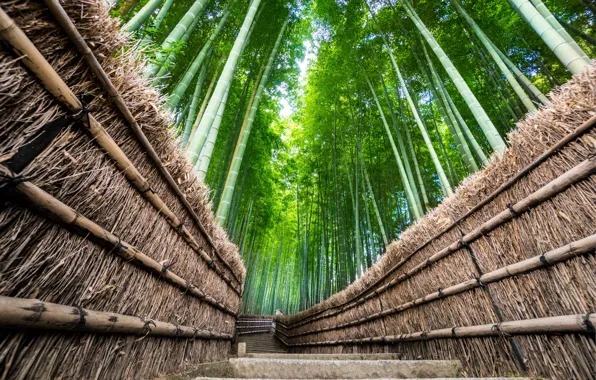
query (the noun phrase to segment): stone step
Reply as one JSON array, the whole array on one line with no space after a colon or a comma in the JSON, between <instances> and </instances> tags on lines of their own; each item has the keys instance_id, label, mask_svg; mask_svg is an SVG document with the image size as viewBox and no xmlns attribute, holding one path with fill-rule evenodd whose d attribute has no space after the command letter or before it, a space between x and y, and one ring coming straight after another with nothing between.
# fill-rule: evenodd
<instances>
[{"instance_id":1,"label":"stone step","mask_svg":"<svg viewBox=\"0 0 596 380\"><path fill-rule=\"evenodd\" d=\"M264 353L247 353L246 358L273 359L283 359L306 360L398 360L401 358L401 354L397 353L383 353L361 354L356 353L354 354L310 354Z\"/></svg>"},{"instance_id":2,"label":"stone step","mask_svg":"<svg viewBox=\"0 0 596 380\"><path fill-rule=\"evenodd\" d=\"M403 378L444 378L457 377L461 369L461 363L457 361L411 360L321 360L297 359L271 359L240 358L231 359L227 362L213 363L202 365L194 372L196 376L234 378L305 379L362 379Z\"/></svg>"}]
</instances>

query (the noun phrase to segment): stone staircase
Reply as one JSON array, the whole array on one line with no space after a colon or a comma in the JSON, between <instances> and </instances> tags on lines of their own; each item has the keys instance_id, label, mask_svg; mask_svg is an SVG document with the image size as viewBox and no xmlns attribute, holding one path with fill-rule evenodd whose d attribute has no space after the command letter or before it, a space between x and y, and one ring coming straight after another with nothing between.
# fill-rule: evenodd
<instances>
[{"instance_id":1,"label":"stone staircase","mask_svg":"<svg viewBox=\"0 0 596 380\"><path fill-rule=\"evenodd\" d=\"M401 355L396 353L356 354L289 354L286 345L275 336L275 321L271 318L267 317L241 316L237 322L237 333L232 349L232 358L224 362L206 363L181 377L172 378L172 380L259 379L426 379L461 379L461 363L456 360L401 360Z\"/></svg>"},{"instance_id":2,"label":"stone staircase","mask_svg":"<svg viewBox=\"0 0 596 380\"><path fill-rule=\"evenodd\" d=\"M274 354L252 353L248 352L245 357L232 358L225 362L207 363L199 366L196 370L183 378L191 380L240 379L455 379L460 378L461 366L460 361L442 360L399 360L399 354ZM495 380L502 378L491 378Z\"/></svg>"}]
</instances>

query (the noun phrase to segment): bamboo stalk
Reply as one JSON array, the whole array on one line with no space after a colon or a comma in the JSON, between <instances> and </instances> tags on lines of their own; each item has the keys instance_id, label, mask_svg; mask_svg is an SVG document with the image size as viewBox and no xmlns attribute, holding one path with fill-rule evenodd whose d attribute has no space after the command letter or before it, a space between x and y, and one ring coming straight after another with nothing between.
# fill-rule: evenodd
<instances>
[{"instance_id":1,"label":"bamboo stalk","mask_svg":"<svg viewBox=\"0 0 596 380\"><path fill-rule=\"evenodd\" d=\"M183 326L161 321L145 320L141 317L86 309L78 307L45 302L39 300L0 296L0 328L14 328L54 330L85 332L121 334L135 334L139 335L222 340L231 340L232 336L228 334L201 329L188 326Z\"/></svg>"},{"instance_id":2,"label":"bamboo stalk","mask_svg":"<svg viewBox=\"0 0 596 380\"><path fill-rule=\"evenodd\" d=\"M110 252L115 254L127 261L153 274L171 284L184 290L193 296L205 302L215 308L235 317L236 313L228 307L211 296L206 294L187 280L179 276L156 261L121 239L85 217L30 182L17 182L14 188L28 202L24 203L26 207L33 207L42 215L50 217L67 226L71 226L77 233L85 238L91 237L111 248ZM0 174L6 178L14 178L14 174L0 164Z\"/></svg>"},{"instance_id":3,"label":"bamboo stalk","mask_svg":"<svg viewBox=\"0 0 596 380\"><path fill-rule=\"evenodd\" d=\"M594 334L592 326L596 323L596 314L590 312L584 315L579 314L521 320L490 324L457 327L425 331L406 334L365 338L318 342L298 343L287 343L282 340L289 347L332 345L359 344L370 343L374 344L387 343L397 343L426 340L483 337L497 337L515 335L569 334Z\"/></svg>"},{"instance_id":4,"label":"bamboo stalk","mask_svg":"<svg viewBox=\"0 0 596 380\"><path fill-rule=\"evenodd\" d=\"M461 221L487 204L502 192L509 188L517 181L565 145L589 130L596 122L596 116L593 116L573 132L569 134L503 185L440 233L407 255L390 269L382 276L357 295L332 308L322 310L300 319L298 323L293 323L291 327L293 329L319 320L337 315L364 303L418 271L427 265L426 261L421 263L405 274L398 277L387 284L360 298L363 294L379 284L407 262L417 253L433 240L438 238L448 231ZM521 201L512 206L515 214L524 212L535 205L551 198L576 182L594 173L594 158L589 158ZM492 218L462 238L464 240L456 242L445 248L429 258L428 263L431 264L445 257L461 247L457 247L462 243L468 244L485 234L515 217L514 213L509 208ZM579 174L580 178L575 178Z\"/></svg>"},{"instance_id":5,"label":"bamboo stalk","mask_svg":"<svg viewBox=\"0 0 596 380\"><path fill-rule=\"evenodd\" d=\"M152 191L149 183L141 174L103 127L91 114L87 114L88 122L83 124L89 133L115 163L136 190L157 210L162 213L168 222L183 238L196 253L240 296L241 290L236 288L229 279L213 261L211 257L203 250L187 228L183 225L180 219L172 212L158 195ZM28 57L22 60L28 68L33 71L49 92L55 96L71 113L79 113L84 111L81 103L68 86L50 65L27 37L0 8L0 36L9 43L18 55ZM117 92L108 91L111 97L117 96L121 100Z\"/></svg>"},{"instance_id":6,"label":"bamboo stalk","mask_svg":"<svg viewBox=\"0 0 596 380\"><path fill-rule=\"evenodd\" d=\"M373 321L390 315L394 315L404 311L433 301L462 293L482 286L536 270L548 267L574 258L587 253L595 253L596 247L596 233L585 238L548 252L504 267L485 274L476 279L472 279L437 291L416 299L377 313L372 314L360 319L324 328L316 329L294 334L285 334L290 337L294 337L335 330L354 326Z\"/></svg>"}]
</instances>

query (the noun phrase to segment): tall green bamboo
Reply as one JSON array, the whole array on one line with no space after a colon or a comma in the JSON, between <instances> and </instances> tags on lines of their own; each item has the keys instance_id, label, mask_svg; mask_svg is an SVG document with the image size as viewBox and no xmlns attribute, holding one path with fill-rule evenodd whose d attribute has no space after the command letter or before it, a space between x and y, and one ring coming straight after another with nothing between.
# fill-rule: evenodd
<instances>
[{"instance_id":1,"label":"tall green bamboo","mask_svg":"<svg viewBox=\"0 0 596 380\"><path fill-rule=\"evenodd\" d=\"M211 160L211 158L217 138L229 94L231 85L229 86L225 93L211 128L207 139L201 152L200 158L195 165L195 169L197 170L197 176L200 181L204 181L206 177Z\"/></svg>"},{"instance_id":2,"label":"tall green bamboo","mask_svg":"<svg viewBox=\"0 0 596 380\"><path fill-rule=\"evenodd\" d=\"M164 4L160 9L160 10L157 15L153 24L153 29L158 29L165 18L167 14L167 13L173 4L174 0L165 0Z\"/></svg>"},{"instance_id":3,"label":"tall green bamboo","mask_svg":"<svg viewBox=\"0 0 596 380\"><path fill-rule=\"evenodd\" d=\"M166 106L172 109L178 104L198 71L203 64L207 55L207 53L210 49L214 41L220 33L231 13L231 3L225 9L219 22L207 41L196 57L186 71L183 77L173 90L171 95L166 104Z\"/></svg>"},{"instance_id":4,"label":"tall green bamboo","mask_svg":"<svg viewBox=\"0 0 596 380\"><path fill-rule=\"evenodd\" d=\"M158 71L154 76L155 78L153 82L154 84L158 84L164 80L171 70L175 67L177 59L178 51L171 51L167 56L166 60L161 66ZM199 22L199 17L196 17L187 30L183 36L179 41L179 44L184 47L187 43ZM210 52L208 50L207 54Z\"/></svg>"},{"instance_id":5,"label":"tall green bamboo","mask_svg":"<svg viewBox=\"0 0 596 380\"><path fill-rule=\"evenodd\" d=\"M151 15L152 15L162 2L164 0L149 0L149 2L145 5L124 25L122 29L127 32L131 33L138 30L144 22L148 20Z\"/></svg>"},{"instance_id":6,"label":"tall green bamboo","mask_svg":"<svg viewBox=\"0 0 596 380\"><path fill-rule=\"evenodd\" d=\"M165 39L161 46L162 50L166 51L174 46L176 42L182 39L190 27L195 21L205 7L209 0L195 0L195 1L175 27ZM147 76L154 77L169 57L169 53L164 54L163 52L157 54L156 63L150 65L147 71Z\"/></svg>"},{"instance_id":7,"label":"tall green bamboo","mask_svg":"<svg viewBox=\"0 0 596 380\"><path fill-rule=\"evenodd\" d=\"M193 137L200 122L204 113L205 109L212 94L213 89L215 84L218 77L219 70L222 64L223 64L224 58L222 57L219 62L213 73L212 78L204 98L202 103L198 114L194 121L189 139L185 147L185 151L187 150L190 143L193 139Z\"/></svg>"},{"instance_id":8,"label":"tall green bamboo","mask_svg":"<svg viewBox=\"0 0 596 380\"><path fill-rule=\"evenodd\" d=\"M203 146L221 103L226 90L233 78L237 63L245 45L255 15L261 0L253 0L251 3L239 32L221 74L214 91L198 126L197 130L190 143L186 155L191 164L194 165L199 158L200 151Z\"/></svg>"},{"instance_id":9,"label":"tall green bamboo","mask_svg":"<svg viewBox=\"0 0 596 380\"><path fill-rule=\"evenodd\" d=\"M376 20L376 16L366 1L369 12L378 31L383 40L385 47L387 50L393 67L398 78L399 82L408 104L428 150L438 175L444 192L446 196L452 195L453 191L431 141L427 131L422 121L411 95L407 85L397 64L394 58L392 49L387 40L384 34L381 30Z\"/></svg>"},{"instance_id":10,"label":"tall green bamboo","mask_svg":"<svg viewBox=\"0 0 596 380\"><path fill-rule=\"evenodd\" d=\"M396 132L398 146L398 150L402 157L407 176L419 210L423 211L422 203L416 182L412 171L407 152L401 132L396 119L393 107L381 70L379 68L379 73L386 101L388 105L394 128ZM401 95L397 89L397 96L400 102L400 113L402 126L406 126L406 123L401 105ZM425 196L424 192L421 188L421 193Z\"/></svg>"},{"instance_id":11,"label":"tall green bamboo","mask_svg":"<svg viewBox=\"0 0 596 380\"><path fill-rule=\"evenodd\" d=\"M403 162L395 144L392 134L383 112L382 108L372 84L365 71L364 73L365 77L378 109L388 138L393 151L394 155L399 171L402 183L413 219L418 220L423 214L423 213L415 199L413 191L407 176Z\"/></svg>"},{"instance_id":12,"label":"tall green bamboo","mask_svg":"<svg viewBox=\"0 0 596 380\"><path fill-rule=\"evenodd\" d=\"M284 23L279 33L276 41L270 55L254 99L252 103L248 118L242 127L238 143L235 149L234 156L224 187L224 192L218 206L216 214L216 223L221 226L225 223L229 212L230 204L233 195L239 169L242 163L244 153L250 134L253 122L256 115L261 97L273 67L273 63L275 59L285 31L289 22L289 17ZM207 111L204 117L205 119L208 115ZM259 0L252 0L255 2L261 1Z\"/></svg>"},{"instance_id":13,"label":"tall green bamboo","mask_svg":"<svg viewBox=\"0 0 596 380\"><path fill-rule=\"evenodd\" d=\"M455 6L460 15L461 15L471 28L489 53L499 68L502 72L514 91L528 111L533 112L537 111L537 109L528 95L521 86L515 77L511 72L505 63L494 48L494 46L490 40L466 11L461 4L459 0L453 0L452 2Z\"/></svg>"},{"instance_id":14,"label":"tall green bamboo","mask_svg":"<svg viewBox=\"0 0 596 380\"><path fill-rule=\"evenodd\" d=\"M453 102L451 97L448 92L433 63L425 45L422 44L424 54L428 64L436 89L440 96L443 104L450 118L452 118L455 131L463 146L464 155L462 155L465 162L470 166L473 173L479 169L473 157L469 147L461 130L463 130L478 157L479 157L483 164L488 163L488 159L457 108Z\"/></svg>"},{"instance_id":15,"label":"tall green bamboo","mask_svg":"<svg viewBox=\"0 0 596 380\"><path fill-rule=\"evenodd\" d=\"M582 71L590 65L562 35L555 29L535 7L530 0L508 0L510 4L528 23L571 73L576 74Z\"/></svg>"},{"instance_id":16,"label":"tall green bamboo","mask_svg":"<svg viewBox=\"0 0 596 380\"><path fill-rule=\"evenodd\" d=\"M193 124L195 120L196 112L197 105L199 100L203 82L205 77L206 71L206 66L204 66L200 74L195 87L191 101L189 109L189 113L185 123L185 126L183 132L182 141L183 147L186 147L189 139Z\"/></svg>"},{"instance_id":17,"label":"tall green bamboo","mask_svg":"<svg viewBox=\"0 0 596 380\"><path fill-rule=\"evenodd\" d=\"M548 9L542 0L532 0L533 5L535 6L538 11L546 20L563 38L566 42L570 44L577 53L589 64L592 62L585 52L577 43L571 36L564 27L559 21Z\"/></svg>"},{"instance_id":18,"label":"tall green bamboo","mask_svg":"<svg viewBox=\"0 0 596 380\"><path fill-rule=\"evenodd\" d=\"M492 43L493 46L499 55L499 56L516 76L521 83L544 105L548 105L551 103L548 99L521 71L517 66Z\"/></svg>"},{"instance_id":19,"label":"tall green bamboo","mask_svg":"<svg viewBox=\"0 0 596 380\"><path fill-rule=\"evenodd\" d=\"M437 56L467 104L488 140L493 150L499 153L503 153L506 148L505 144L494 125L461 75L435 39L419 17L408 0L400 0L409 17L414 23L426 41Z\"/></svg>"}]
</instances>

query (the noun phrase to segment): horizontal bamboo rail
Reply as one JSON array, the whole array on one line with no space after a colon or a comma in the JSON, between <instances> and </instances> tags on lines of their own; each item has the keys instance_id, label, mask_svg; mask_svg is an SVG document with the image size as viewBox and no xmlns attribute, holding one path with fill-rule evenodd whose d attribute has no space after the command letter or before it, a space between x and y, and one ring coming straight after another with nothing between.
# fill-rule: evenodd
<instances>
[{"instance_id":1,"label":"horizontal bamboo rail","mask_svg":"<svg viewBox=\"0 0 596 380\"><path fill-rule=\"evenodd\" d=\"M70 306L46 302L35 299L29 299L0 296L0 328L13 328L55 330L85 332L119 334L133 334L145 336L156 336L182 338L192 338L216 340L232 340L232 335L186 326L176 325L171 323L144 319L140 317L107 312L96 311L82 308L77 306Z\"/></svg>"},{"instance_id":2,"label":"horizontal bamboo rail","mask_svg":"<svg viewBox=\"0 0 596 380\"><path fill-rule=\"evenodd\" d=\"M46 5L60 26L83 57L98 80L130 126L133 132L159 171L191 216L196 225L204 236L218 258L229 271L238 283L242 284L231 267L223 258L195 212L183 193L159 157L157 153L127 106L123 99L87 44L61 5L58 0L44 0Z\"/></svg>"},{"instance_id":3,"label":"horizontal bamboo rail","mask_svg":"<svg viewBox=\"0 0 596 380\"><path fill-rule=\"evenodd\" d=\"M347 305L341 309L329 313L316 319L312 319L292 326L291 329L307 324L319 319L333 316L344 312L352 308L365 303L371 299L389 290L394 286L406 280L415 274L434 263L448 256L507 222L545 201L552 198L574 184L579 182L596 172L596 157L592 157L579 164L528 196L495 216L482 224L478 227L465 235L459 240L444 248L405 273L395 278L386 284L378 288L373 292L353 303ZM408 255L395 265L398 267L403 266L412 256Z\"/></svg>"},{"instance_id":4,"label":"horizontal bamboo rail","mask_svg":"<svg viewBox=\"0 0 596 380\"><path fill-rule=\"evenodd\" d=\"M461 338L490 337L506 337L512 335L571 334L594 334L594 326L596 322L596 313L589 312L585 314L569 315L501 322L501 323L457 327L417 332L408 334L373 337L369 338L337 340L333 341L301 343L288 343L282 340L284 344L291 347L310 346L356 344L370 344L397 343L426 340Z\"/></svg>"},{"instance_id":5,"label":"horizontal bamboo rail","mask_svg":"<svg viewBox=\"0 0 596 380\"><path fill-rule=\"evenodd\" d=\"M258 334L264 334L271 333L274 331L271 329L267 329L269 330L257 330L249 331L237 332L237 335L241 335Z\"/></svg>"},{"instance_id":6,"label":"horizontal bamboo rail","mask_svg":"<svg viewBox=\"0 0 596 380\"><path fill-rule=\"evenodd\" d=\"M232 282L214 262L212 258L201 248L194 237L182 222L153 190L148 182L141 174L103 127L91 114L87 114L87 122L83 123L87 131L114 162L133 186L158 212L162 213L168 222L181 236L192 249L207 263L209 268L215 271L237 294L241 296L241 289L237 289ZM47 89L51 93L72 113L84 113L85 111L81 103L68 86L49 64L29 39L0 8L0 36L10 44L17 54L27 56L22 61L34 73Z\"/></svg>"},{"instance_id":7,"label":"horizontal bamboo rail","mask_svg":"<svg viewBox=\"0 0 596 380\"><path fill-rule=\"evenodd\" d=\"M596 124L596 115L594 115L560 140L554 145L521 170L514 176L504 183L497 189L445 228L424 242L410 253L401 261L364 289L337 305L312 313L301 318L292 324L292 329L324 318L330 317L337 314L320 315L334 309L341 308L349 304L380 284L412 257L431 243L446 233L450 231L460 223L495 199L505 191L511 188L514 184L556 153L562 148L588 131Z\"/></svg>"},{"instance_id":8,"label":"horizontal bamboo rail","mask_svg":"<svg viewBox=\"0 0 596 380\"><path fill-rule=\"evenodd\" d=\"M548 252L504 267L485 274L476 279L472 279L440 290L392 308L387 309L380 312L369 315L360 319L324 328L316 329L294 334L285 334L289 337L294 337L307 335L340 329L354 326L369 322L405 311L433 301L455 295L510 278L519 275L528 273L535 270L545 268L574 258L580 255L596 252L596 234Z\"/></svg>"},{"instance_id":9,"label":"horizontal bamboo rail","mask_svg":"<svg viewBox=\"0 0 596 380\"><path fill-rule=\"evenodd\" d=\"M273 320L269 320L263 319L264 320L258 319L248 320L239 318L236 322L237 323L257 323L270 324L274 322Z\"/></svg>"},{"instance_id":10,"label":"horizontal bamboo rail","mask_svg":"<svg viewBox=\"0 0 596 380\"><path fill-rule=\"evenodd\" d=\"M260 329L267 328L269 329L273 327L272 325L245 325L247 326L236 325L236 328L239 329L253 329L255 328Z\"/></svg>"},{"instance_id":11,"label":"horizontal bamboo rail","mask_svg":"<svg viewBox=\"0 0 596 380\"><path fill-rule=\"evenodd\" d=\"M14 189L25 199L24 206L33 208L42 215L52 218L67 226L74 227L73 230L85 238L91 237L111 248L110 252L115 254L127 261L155 275L160 279L182 289L189 294L205 302L215 308L235 317L237 314L221 302L203 292L187 280L177 275L166 267L143 253L117 236L106 230L77 212L30 182L23 182L5 167L0 164L0 176L15 179Z\"/></svg>"}]
</instances>

